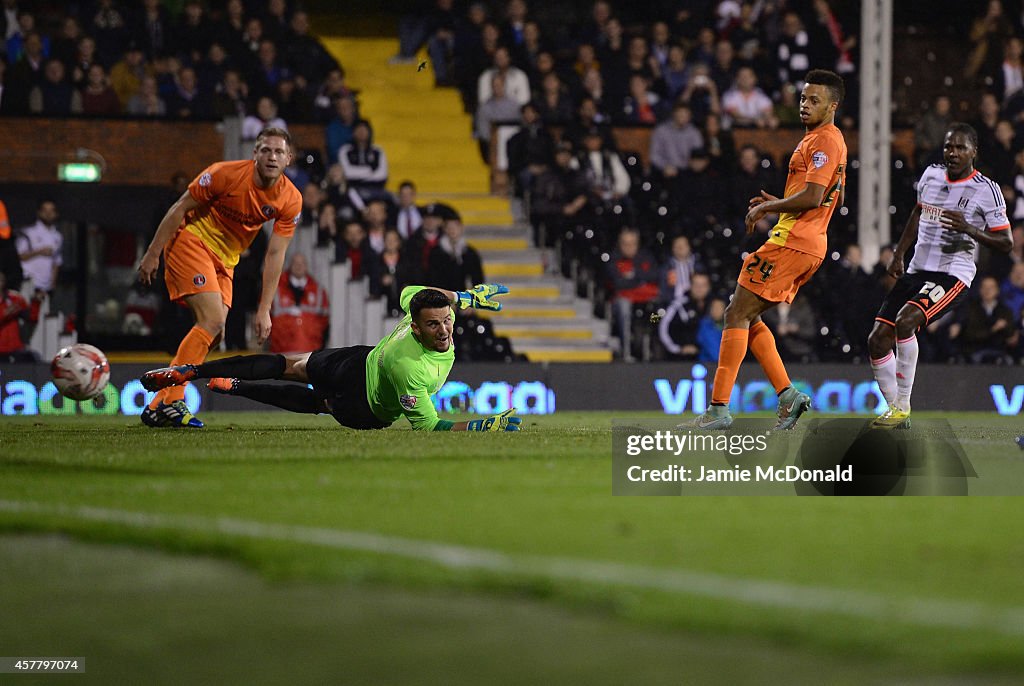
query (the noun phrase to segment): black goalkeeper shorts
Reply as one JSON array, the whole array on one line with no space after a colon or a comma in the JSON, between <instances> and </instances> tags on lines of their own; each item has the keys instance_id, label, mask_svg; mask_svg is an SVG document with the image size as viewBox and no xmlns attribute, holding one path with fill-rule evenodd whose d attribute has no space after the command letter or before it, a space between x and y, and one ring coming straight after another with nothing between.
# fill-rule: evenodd
<instances>
[{"instance_id":1,"label":"black goalkeeper shorts","mask_svg":"<svg viewBox=\"0 0 1024 686\"><path fill-rule=\"evenodd\" d=\"M311 353L306 364L306 373L318 397L324 399L332 415L338 423L349 428L361 430L382 429L391 425L374 416L367 399L365 366L367 358L373 347L362 345L343 348L325 349Z\"/></svg>"}]
</instances>

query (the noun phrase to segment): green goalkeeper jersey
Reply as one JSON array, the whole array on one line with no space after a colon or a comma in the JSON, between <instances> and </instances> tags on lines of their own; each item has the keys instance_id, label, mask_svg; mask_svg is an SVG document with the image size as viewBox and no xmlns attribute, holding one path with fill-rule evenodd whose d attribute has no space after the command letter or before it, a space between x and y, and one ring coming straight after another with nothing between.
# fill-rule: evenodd
<instances>
[{"instance_id":1,"label":"green goalkeeper jersey","mask_svg":"<svg viewBox=\"0 0 1024 686\"><path fill-rule=\"evenodd\" d=\"M409 305L413 296L427 286L407 286L401 293L400 304L405 316L392 332L375 346L366 360L366 389L369 405L375 416L385 422L392 423L405 415L415 430L432 431L440 421L430 397L442 387L454 363L454 340L445 353L425 349L412 333Z\"/></svg>"}]
</instances>

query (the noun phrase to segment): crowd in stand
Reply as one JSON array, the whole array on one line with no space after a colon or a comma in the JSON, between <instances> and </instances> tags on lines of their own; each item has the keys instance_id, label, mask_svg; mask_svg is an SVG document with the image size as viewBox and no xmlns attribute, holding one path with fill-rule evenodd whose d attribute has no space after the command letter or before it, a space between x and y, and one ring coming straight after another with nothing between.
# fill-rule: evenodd
<instances>
[{"instance_id":1,"label":"crowd in stand","mask_svg":"<svg viewBox=\"0 0 1024 686\"><path fill-rule=\"evenodd\" d=\"M595 312L613 321L622 357L715 358L719 309L731 291L739 258L762 242L773 218L762 221L753 237L742 235L747 200L762 190L780 193L788 160L735 142L735 130L799 126L797 101L802 77L811 67L831 68L846 79L848 97L837 119L842 129L856 126L858 4L831 0L727 0L629 5L596 0L583 15L561 3L531 6L526 0L462 3L428 0L422 11L401 20L399 61L412 60L424 46L438 86L457 88L475 121L472 135L490 163L495 124L514 123L520 127L505 147L512 188L524 200L537 244L556 249L564 275L576 278L579 294L594 298ZM309 32L309 16L282 0L186 2L176 17L158 0L123 5L107 0L36 14L16 0L1 0L0 114L120 114L169 118L243 117L243 133L310 120L324 124L325 148L287 170L305 198L299 232L332 251L394 309L402 285L420 280L456 289L484 278L480 257L466 243L458 211L441 204L417 206L413 183L404 183L396 195L385 190L389 164L339 66ZM994 0L976 18L964 43L965 73L975 79L980 95L940 94L916 122L914 159L894 161L892 211L896 236L915 202L913 184L924 165L939 160L942 137L951 120L968 118L979 132L979 169L1003 184L1014 227L1015 251L1005 259L984 254L971 306L933 326L922 339L924 359L1005 360L1021 358L1021 308L1024 297L1024 60L1024 24ZM795 303L774 313L780 345L789 359L847 359L862 355L875 310L888 286L885 249L878 264L864 265L856 241L856 204L850 196L830 228L831 257ZM650 127L647 150L620 150L612 127ZM281 281L297 299L304 276L290 272ZM855 159L850 161L849 187L858 183Z\"/></svg>"}]
</instances>

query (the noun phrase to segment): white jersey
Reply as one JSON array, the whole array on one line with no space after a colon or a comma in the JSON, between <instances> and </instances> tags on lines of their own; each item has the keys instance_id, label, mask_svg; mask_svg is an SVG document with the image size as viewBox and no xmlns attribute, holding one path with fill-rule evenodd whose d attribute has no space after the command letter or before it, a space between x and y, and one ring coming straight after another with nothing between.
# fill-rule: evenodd
<instances>
[{"instance_id":1,"label":"white jersey","mask_svg":"<svg viewBox=\"0 0 1024 686\"><path fill-rule=\"evenodd\" d=\"M940 272L952 275L969 287L976 273L977 241L963 233L944 229L939 221L940 213L945 210L962 212L967 223L982 231L1001 231L1009 229L1005 201L999 185L977 171L962 180L949 181L945 165L933 164L924 171L918 183L918 203L921 209L918 235L913 257L907 273L928 272Z\"/></svg>"}]
</instances>

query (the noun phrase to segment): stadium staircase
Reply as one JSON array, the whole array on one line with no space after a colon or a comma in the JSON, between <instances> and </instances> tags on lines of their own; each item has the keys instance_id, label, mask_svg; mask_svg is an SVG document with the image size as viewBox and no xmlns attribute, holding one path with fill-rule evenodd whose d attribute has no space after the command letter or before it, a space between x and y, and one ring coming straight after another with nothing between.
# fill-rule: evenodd
<instances>
[{"instance_id":1,"label":"stadium staircase","mask_svg":"<svg viewBox=\"0 0 1024 686\"><path fill-rule=\"evenodd\" d=\"M359 92L361 114L373 124L375 142L385 150L389 164L389 183L394 191L403 179L416 182L421 205L438 200L456 208L464 220L468 242L482 254L486 279L507 284L512 291L502 312L490 314L496 335L510 338L515 353L525 354L530 361L610 362L607 322L594 318L590 301L576 298L571 283L549 269L550 254L532 246L530 226L516 216L509 198L490 194L490 170L481 159L476 142L471 138L472 122L456 90L434 88L431 68L416 70L425 53L412 64L389 64L389 58L398 52L398 39L323 37L324 46L345 66L347 83Z\"/></svg>"}]
</instances>

